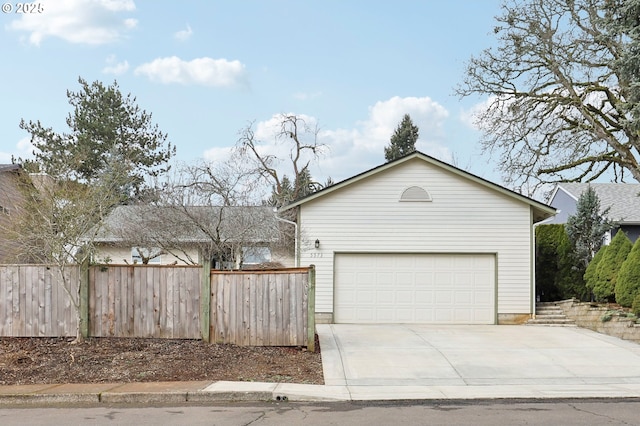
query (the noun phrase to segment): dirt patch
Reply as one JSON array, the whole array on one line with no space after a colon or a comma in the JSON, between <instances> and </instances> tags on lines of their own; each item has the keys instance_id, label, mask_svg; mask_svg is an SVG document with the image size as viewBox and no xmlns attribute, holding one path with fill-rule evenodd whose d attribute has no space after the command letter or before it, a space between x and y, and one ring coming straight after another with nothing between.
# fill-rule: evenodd
<instances>
[{"instance_id":1,"label":"dirt patch","mask_svg":"<svg viewBox=\"0 0 640 426\"><path fill-rule=\"evenodd\" d=\"M69 339L51 338L0 338L0 385L33 384L179 381L212 380L290 383L323 384L321 354L316 340L317 352L310 352L303 348L277 347L245 347L210 344L194 340L107 338L92 338L76 344Z\"/></svg>"}]
</instances>

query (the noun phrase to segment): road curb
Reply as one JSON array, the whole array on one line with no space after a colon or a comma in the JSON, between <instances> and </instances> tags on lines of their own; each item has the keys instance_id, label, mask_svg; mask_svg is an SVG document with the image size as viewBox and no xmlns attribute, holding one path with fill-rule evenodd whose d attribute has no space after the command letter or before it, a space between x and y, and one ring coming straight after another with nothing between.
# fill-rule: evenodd
<instances>
[{"instance_id":1,"label":"road curb","mask_svg":"<svg viewBox=\"0 0 640 426\"><path fill-rule=\"evenodd\" d=\"M8 394L0 395L0 406L13 405L30 405L53 404L65 404L69 403L82 404L96 404L100 403L100 394L65 394L61 393L59 394Z\"/></svg>"},{"instance_id":2,"label":"road curb","mask_svg":"<svg viewBox=\"0 0 640 426\"><path fill-rule=\"evenodd\" d=\"M119 392L90 393L74 394L70 393L30 394L0 394L0 407L5 406L56 405L65 404L89 404L93 405L108 404L169 404L191 402L197 403L218 402L258 402L285 401L289 398L276 396L271 392L205 392L198 391L194 392L129 392L125 393Z\"/></svg>"}]
</instances>

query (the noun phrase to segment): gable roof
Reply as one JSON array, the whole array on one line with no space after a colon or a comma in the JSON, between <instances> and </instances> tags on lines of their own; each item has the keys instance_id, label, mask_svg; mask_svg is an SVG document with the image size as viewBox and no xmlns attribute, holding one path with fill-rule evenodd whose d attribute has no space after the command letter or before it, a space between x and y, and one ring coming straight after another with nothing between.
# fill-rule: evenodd
<instances>
[{"instance_id":1,"label":"gable roof","mask_svg":"<svg viewBox=\"0 0 640 426\"><path fill-rule=\"evenodd\" d=\"M21 169L21 166L18 164L0 164L0 172L10 171L17 170Z\"/></svg>"},{"instance_id":2,"label":"gable roof","mask_svg":"<svg viewBox=\"0 0 640 426\"><path fill-rule=\"evenodd\" d=\"M479 184L491 190L502 194L529 205L533 208L534 216L534 222L538 222L553 216L556 212L555 208L513 191L444 162L436 159L419 151L414 152L366 171L297 200L281 208L281 212L296 207L313 200L320 198L354 183L368 178L379 173L414 159L418 159L462 177Z\"/></svg>"},{"instance_id":3,"label":"gable roof","mask_svg":"<svg viewBox=\"0 0 640 426\"><path fill-rule=\"evenodd\" d=\"M607 215L610 219L618 223L640 223L640 184L616 183L559 183L554 190L549 198L550 202L559 190L561 190L572 198L577 201L582 193L590 186L593 188L600 201L602 209L610 209Z\"/></svg>"},{"instance_id":4,"label":"gable roof","mask_svg":"<svg viewBox=\"0 0 640 426\"><path fill-rule=\"evenodd\" d=\"M222 241L233 242L258 243L272 242L278 239L278 224L272 208L260 206L235 206L231 207L209 206L191 206L184 208L160 207L149 205L126 205L116 207L105 219L95 239L98 243L125 243L136 238L151 241L163 240L167 242L192 243L209 243L214 236Z\"/></svg>"}]
</instances>

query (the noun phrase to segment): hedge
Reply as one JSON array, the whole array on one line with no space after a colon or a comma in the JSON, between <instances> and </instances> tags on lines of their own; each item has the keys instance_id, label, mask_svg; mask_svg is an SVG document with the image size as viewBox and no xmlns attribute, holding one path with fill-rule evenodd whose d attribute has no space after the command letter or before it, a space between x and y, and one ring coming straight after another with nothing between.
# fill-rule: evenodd
<instances>
[{"instance_id":1,"label":"hedge","mask_svg":"<svg viewBox=\"0 0 640 426\"><path fill-rule=\"evenodd\" d=\"M618 231L608 247L598 265L596 270L597 278L593 290L597 300L602 301L613 301L615 292L615 287L619 270L621 266L626 259L633 246L629 239L623 231Z\"/></svg>"},{"instance_id":2,"label":"hedge","mask_svg":"<svg viewBox=\"0 0 640 426\"><path fill-rule=\"evenodd\" d=\"M640 239L638 239L620 268L615 286L615 292L616 302L625 307L630 307L632 306L637 295L640 295Z\"/></svg>"}]
</instances>

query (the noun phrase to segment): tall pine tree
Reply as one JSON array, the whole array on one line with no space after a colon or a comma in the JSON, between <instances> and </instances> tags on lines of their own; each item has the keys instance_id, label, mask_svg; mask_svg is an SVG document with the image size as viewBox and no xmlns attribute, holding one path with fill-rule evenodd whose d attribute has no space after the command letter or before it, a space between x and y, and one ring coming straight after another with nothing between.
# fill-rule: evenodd
<instances>
[{"instance_id":1,"label":"tall pine tree","mask_svg":"<svg viewBox=\"0 0 640 426\"><path fill-rule=\"evenodd\" d=\"M166 141L167 137L152 120L152 115L139 107L131 94L123 95L116 82L109 86L104 86L99 80L90 84L86 80L79 78L81 90L77 92L67 91L68 101L72 108L66 121L70 131L60 133L42 125L40 121L31 121L21 120L20 128L31 134L31 142L34 147L35 160L22 161L28 170L45 172L54 177L75 180L80 183L92 185L99 181L106 175L113 175L116 167L119 173L126 170L125 180L118 189L127 197L139 197L145 189L147 178L154 178L169 170L168 162L175 154L175 146Z\"/></svg>"},{"instance_id":2,"label":"tall pine tree","mask_svg":"<svg viewBox=\"0 0 640 426\"><path fill-rule=\"evenodd\" d=\"M390 140L390 145L384 148L385 158L388 162L396 159L415 151L416 150L415 145L419 135L419 128L414 125L409 115L405 114L401 122L396 129Z\"/></svg>"},{"instance_id":3,"label":"tall pine tree","mask_svg":"<svg viewBox=\"0 0 640 426\"><path fill-rule=\"evenodd\" d=\"M600 201L594 189L589 185L586 190L581 194L577 202L577 209L575 214L568 217L566 226L566 230L570 240L575 249L576 255L585 268L603 244L603 240L605 233L611 229L613 225L611 221L605 217L609 210L608 208L601 212L601 208Z\"/></svg>"}]
</instances>

